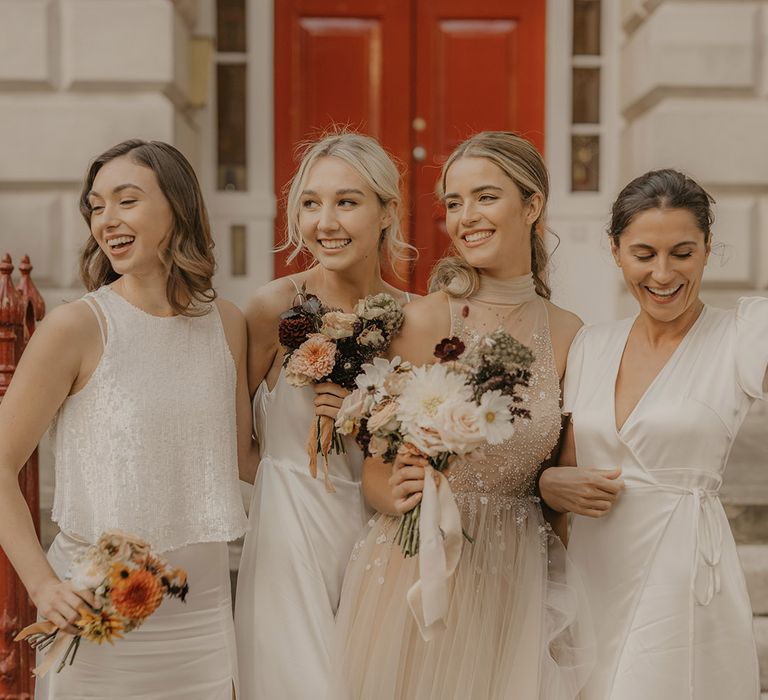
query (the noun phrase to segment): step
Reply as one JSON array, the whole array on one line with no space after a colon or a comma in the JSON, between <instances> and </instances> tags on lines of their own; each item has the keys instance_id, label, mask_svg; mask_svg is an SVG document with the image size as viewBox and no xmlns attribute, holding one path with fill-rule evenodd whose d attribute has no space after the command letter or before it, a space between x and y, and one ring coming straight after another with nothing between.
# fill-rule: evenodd
<instances>
[{"instance_id":1,"label":"step","mask_svg":"<svg viewBox=\"0 0 768 700\"><path fill-rule=\"evenodd\" d=\"M763 691L768 691L768 617L759 616L754 618L754 629L757 646L758 657L760 669L760 673L761 687Z\"/></svg>"},{"instance_id":2,"label":"step","mask_svg":"<svg viewBox=\"0 0 768 700\"><path fill-rule=\"evenodd\" d=\"M759 544L768 545L768 504L762 503L745 503L742 498L737 501L724 494L722 501L736 544Z\"/></svg>"},{"instance_id":3,"label":"step","mask_svg":"<svg viewBox=\"0 0 768 700\"><path fill-rule=\"evenodd\" d=\"M734 537L738 544L768 544L768 439L768 402L756 402L742 425L733 447L725 470L721 492L721 498L730 522Z\"/></svg>"},{"instance_id":4,"label":"step","mask_svg":"<svg viewBox=\"0 0 768 700\"><path fill-rule=\"evenodd\" d=\"M739 557L745 576L754 615L768 615L768 545L762 544L742 544L737 547Z\"/></svg>"}]
</instances>

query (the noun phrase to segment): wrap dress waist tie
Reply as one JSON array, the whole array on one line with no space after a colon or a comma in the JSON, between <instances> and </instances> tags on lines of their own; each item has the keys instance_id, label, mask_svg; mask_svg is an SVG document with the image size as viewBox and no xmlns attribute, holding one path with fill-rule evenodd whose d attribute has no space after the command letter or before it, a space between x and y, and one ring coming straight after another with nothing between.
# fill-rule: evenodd
<instances>
[{"instance_id":1,"label":"wrap dress waist tie","mask_svg":"<svg viewBox=\"0 0 768 700\"><path fill-rule=\"evenodd\" d=\"M690 587L696 603L701 606L708 606L721 587L720 566L722 551L722 526L718 511L719 495L722 479L721 475L692 468L663 468L645 470L652 481L638 480L631 477L626 478L626 487L633 490L659 490L691 497L695 500L691 513L691 527L695 537L695 553L692 561Z\"/></svg>"},{"instance_id":2,"label":"wrap dress waist tie","mask_svg":"<svg viewBox=\"0 0 768 700\"><path fill-rule=\"evenodd\" d=\"M663 491L693 498L694 502L691 512L691 526L695 539L694 555L691 562L688 635L689 667L688 680L690 700L694 699L695 674L694 661L695 635L695 605L708 606L719 592L721 587L720 566L722 551L722 527L718 512L720 488L722 484L722 477L718 474L703 471L698 468L672 468L646 469L647 479L630 476L625 480L626 488L633 490Z\"/></svg>"}]
</instances>

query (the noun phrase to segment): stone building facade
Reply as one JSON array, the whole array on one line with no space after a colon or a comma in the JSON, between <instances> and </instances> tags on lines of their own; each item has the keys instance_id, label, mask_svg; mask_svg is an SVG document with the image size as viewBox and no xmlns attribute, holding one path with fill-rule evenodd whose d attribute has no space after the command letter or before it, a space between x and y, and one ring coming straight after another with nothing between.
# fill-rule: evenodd
<instances>
[{"instance_id":1,"label":"stone building facade","mask_svg":"<svg viewBox=\"0 0 768 700\"><path fill-rule=\"evenodd\" d=\"M274 61L273 0L247 0L242 43L223 52L216 40L225 0L0 0L0 253L10 251L15 261L29 253L48 308L80 295L76 257L88 234L77 207L80 182L90 158L126 137L171 141L190 158L200 177L211 216L219 268L215 282L221 294L242 305L253 289L271 279L276 201L273 179ZM686 170L717 198L716 250L706 272L703 296L707 302L728 307L741 295L768 294L768 0L547 0L545 154L552 181L548 225L560 238L551 269L554 299L592 323L631 314L635 308L611 259L605 231L611 201L625 182L648 169L670 166ZM752 532L754 514L768 512L768 478L760 477L768 409L762 404L750 416L734 470L744 480L731 488L733 507L746 514L745 532ZM245 153L241 187L222 187L216 128L232 102L223 103L217 80L234 64L246 75L239 94ZM764 585L768 556L761 548L750 550L753 603L757 613L768 614L768 590ZM43 540L50 541L54 528L45 520L51 500L52 470L50 452L44 443L41 453ZM768 618L755 618L766 670L763 686L768 688Z\"/></svg>"},{"instance_id":2,"label":"stone building facade","mask_svg":"<svg viewBox=\"0 0 768 700\"><path fill-rule=\"evenodd\" d=\"M171 141L185 152L198 170L207 198L217 239L218 285L223 294L242 304L252 288L270 279L275 203L272 169L273 102L272 3L268 0L247 1L247 49L235 57L216 53L216 3L212 0L0 0L0 249L33 256L37 278L50 305L79 294L75 259L87 233L76 207L79 184L89 158L118 141L133 136ZM547 5L546 157L553 177L549 224L561 240L552 264L555 297L590 321L617 317L633 310L612 265L604 231L611 200L624 182L649 168L668 166L684 168L711 190L717 200L716 240L721 243L707 271L705 295L712 303L730 305L738 295L768 289L768 45L768 2L742 1L604 0L600 5L600 55L575 56L571 46L575 4L572 0L550 0ZM216 65L237 60L246 65L247 190L218 190L216 179ZM586 132L599 137L597 186L590 191L572 191L574 137ZM574 124L571 117L577 69L596 69L599 116L587 126Z\"/></svg>"}]
</instances>

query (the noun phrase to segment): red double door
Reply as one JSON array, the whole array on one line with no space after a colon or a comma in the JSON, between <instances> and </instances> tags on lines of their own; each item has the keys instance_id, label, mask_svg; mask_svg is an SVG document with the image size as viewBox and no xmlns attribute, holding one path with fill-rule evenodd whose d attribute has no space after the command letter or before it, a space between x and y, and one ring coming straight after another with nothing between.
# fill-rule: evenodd
<instances>
[{"instance_id":1,"label":"red double door","mask_svg":"<svg viewBox=\"0 0 768 700\"><path fill-rule=\"evenodd\" d=\"M491 129L511 130L525 135L540 148L544 148L545 0L275 0L275 182L279 208L274 239L282 241L284 228L284 188L296 168L295 144L319 134L331 124L345 124L376 137L401 163L405 172L406 228L410 241L420 250L420 257L409 279L411 290L424 292L431 265L448 249L442 209L435 200L435 185L444 159L458 143L476 131ZM295 268L286 264L286 254L276 256L275 275L281 275Z\"/></svg>"}]
</instances>

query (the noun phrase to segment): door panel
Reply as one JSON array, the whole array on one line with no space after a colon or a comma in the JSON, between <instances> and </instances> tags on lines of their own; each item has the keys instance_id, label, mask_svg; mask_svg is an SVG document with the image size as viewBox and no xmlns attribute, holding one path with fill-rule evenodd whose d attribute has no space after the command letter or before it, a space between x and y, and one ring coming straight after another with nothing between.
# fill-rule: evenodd
<instances>
[{"instance_id":1,"label":"door panel","mask_svg":"<svg viewBox=\"0 0 768 700\"><path fill-rule=\"evenodd\" d=\"M275 0L275 181L279 196L295 169L294 150L297 143L317 135L334 122L373 134L407 169L404 180L404 199L410 215L404 224L412 242L420 249L420 257L411 276L411 289L423 293L431 266L448 248L442 209L433 196L440 167L451 150L468 135L484 129L511 130L525 135L541 149L544 144L545 0L380 0ZM279 254L274 262L276 275L297 269L297 265L286 266L286 254ZM275 239L281 242L285 224L280 200Z\"/></svg>"},{"instance_id":2,"label":"door panel","mask_svg":"<svg viewBox=\"0 0 768 700\"><path fill-rule=\"evenodd\" d=\"M409 37L411 33L411 0L356 0L353 4L336 0L275 0L275 181L279 199L275 241L283 241L285 227L283 190L298 165L295 150L298 143L318 136L333 124L346 126L375 136L401 163L407 163L409 152L411 102L408 88L412 69ZM276 255L275 275L298 270L306 261L296 261L291 265L286 264L287 252ZM411 187L406 180L406 193Z\"/></svg>"},{"instance_id":3,"label":"door panel","mask_svg":"<svg viewBox=\"0 0 768 700\"><path fill-rule=\"evenodd\" d=\"M479 3L462 0L418 0L416 59L416 73L420 80L415 102L417 116L425 128L416 134L416 146L424 149L424 160L413 163L414 208L413 212L415 243L421 252L414 274L413 288L423 293L431 267L449 248L442 207L434 201L434 189L442 164L455 146L470 135L480 130L510 130L527 135L539 148L543 148L544 98L545 3L520 0L491 0Z\"/></svg>"}]
</instances>

